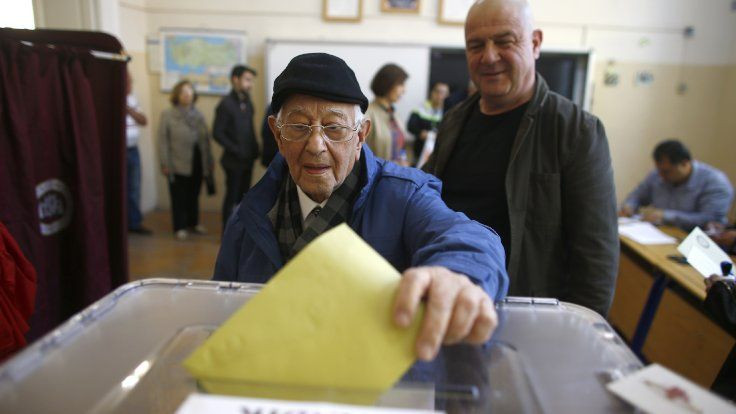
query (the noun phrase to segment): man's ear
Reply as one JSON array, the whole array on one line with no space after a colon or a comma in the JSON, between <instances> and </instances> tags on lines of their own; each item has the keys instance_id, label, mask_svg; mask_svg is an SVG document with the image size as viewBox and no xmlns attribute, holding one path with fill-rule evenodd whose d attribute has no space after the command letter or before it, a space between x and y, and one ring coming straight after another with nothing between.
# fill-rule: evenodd
<instances>
[{"instance_id":1,"label":"man's ear","mask_svg":"<svg viewBox=\"0 0 736 414\"><path fill-rule=\"evenodd\" d=\"M371 120L367 118L366 118L362 121L360 129L358 130L358 134L359 142L362 144L365 140L369 134L372 126L371 124Z\"/></svg>"},{"instance_id":2,"label":"man's ear","mask_svg":"<svg viewBox=\"0 0 736 414\"><path fill-rule=\"evenodd\" d=\"M358 131L358 139L356 145L357 148L356 161L359 159L362 147L364 143L366 138L370 132L371 128L371 123L370 119L365 118L361 123L360 129Z\"/></svg>"},{"instance_id":3,"label":"man's ear","mask_svg":"<svg viewBox=\"0 0 736 414\"><path fill-rule=\"evenodd\" d=\"M540 54L541 47L543 39L543 33L541 29L535 29L532 34L533 54L534 58L537 59L539 58Z\"/></svg>"},{"instance_id":4,"label":"man's ear","mask_svg":"<svg viewBox=\"0 0 736 414\"><path fill-rule=\"evenodd\" d=\"M282 145L282 141L280 138L280 132L278 128L276 127L277 121L275 116L271 114L268 118L268 124L270 129L279 149L280 152L281 150Z\"/></svg>"}]
</instances>

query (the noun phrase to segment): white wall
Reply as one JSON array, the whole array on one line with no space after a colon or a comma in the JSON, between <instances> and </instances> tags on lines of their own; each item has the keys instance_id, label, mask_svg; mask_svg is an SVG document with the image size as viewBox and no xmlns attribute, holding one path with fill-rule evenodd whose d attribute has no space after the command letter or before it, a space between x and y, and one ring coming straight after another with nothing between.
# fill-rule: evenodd
<instances>
[{"instance_id":1,"label":"white wall","mask_svg":"<svg viewBox=\"0 0 736 414\"><path fill-rule=\"evenodd\" d=\"M165 193L160 197L156 181L158 174L158 164L155 160L154 129L157 115L152 109L151 98L151 91L157 89L158 84L153 84L148 74L145 41L145 34L147 30L148 15L143 8L144 0L136 2L127 2L119 7L120 38L127 53L131 55L132 59L128 66L134 80L133 87L133 92L138 99L142 110L148 117L148 126L141 129L141 134L138 145L141 156L142 171L141 208L144 212L150 211L155 208L160 198L165 197Z\"/></svg>"},{"instance_id":2,"label":"white wall","mask_svg":"<svg viewBox=\"0 0 736 414\"><path fill-rule=\"evenodd\" d=\"M733 86L736 63L736 14L730 10L731 0L530 0L538 24L545 32L544 47L592 48L595 53L594 89L592 111L604 121L610 138L619 199L652 167L649 157L653 144L668 136L678 136L691 146L697 157L726 170L736 183L731 153L736 153L733 124L736 96ZM145 35L157 35L161 27L232 29L248 31L248 62L263 72L265 40L270 38L428 44L463 47L463 31L461 26L438 25L436 18L438 1L423 0L419 15L381 13L379 0L363 0L363 20L358 23L325 22L321 17L322 0L245 1L225 0L119 0L120 36L127 49L133 53L137 92L153 123L147 130L144 157L144 206L152 205L151 198L158 193L158 206L166 206L168 197L162 180L153 185L150 172L156 170L150 131L155 131L158 113L167 105L165 96L158 91L158 76L147 72L140 60L145 61ZM603 69L612 60L621 78L619 86L603 86ZM261 115L265 99L265 88L261 76L252 90L258 119ZM210 122L217 97L202 97L198 105ZM636 85L633 78L641 69L652 72L656 78L652 85ZM682 34L686 26L694 26L695 36L686 40ZM205 200L204 208L217 209L220 200ZM689 85L686 94L675 93L681 81ZM76 7L79 11L68 19L80 22L84 7ZM59 0L64 3L85 5L84 0ZM57 9L53 0L35 0Z\"/></svg>"},{"instance_id":3,"label":"white wall","mask_svg":"<svg viewBox=\"0 0 736 414\"><path fill-rule=\"evenodd\" d=\"M531 0L538 25L547 31L545 44L598 48L602 58L613 57L624 60L640 57L642 49L654 52L657 57L680 63L680 34L685 26L694 26L696 34L688 47L686 59L691 63L708 64L721 64L734 63L732 56L723 50L732 50L732 41L736 36L736 15L730 11L730 0L649 0L645 2L637 0ZM276 2L258 1L215 0L204 2L197 0L148 0L145 7L151 16L149 29L156 31L159 27L183 24L212 28L224 27L247 30L251 36L250 45L253 54L262 54L263 39L271 37L337 40L378 40L400 42L411 41L462 46L463 38L462 27L436 24L437 1L422 1L419 15L389 14L381 13L379 0L363 0L363 20L359 23L342 23L326 22L321 19L321 0L285 0ZM648 46L639 45L641 39L650 39ZM124 7L129 1L124 0L120 2Z\"/></svg>"},{"instance_id":4,"label":"white wall","mask_svg":"<svg viewBox=\"0 0 736 414\"><path fill-rule=\"evenodd\" d=\"M36 28L64 29L89 30L96 30L97 26L96 12L95 9L96 3L92 0L33 0Z\"/></svg>"}]
</instances>

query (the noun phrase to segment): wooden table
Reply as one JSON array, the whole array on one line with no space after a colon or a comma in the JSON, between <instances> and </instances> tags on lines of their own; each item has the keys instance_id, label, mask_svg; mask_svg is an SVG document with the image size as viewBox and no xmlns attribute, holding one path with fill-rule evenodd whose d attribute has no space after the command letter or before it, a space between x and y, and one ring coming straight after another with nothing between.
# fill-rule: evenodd
<instances>
[{"instance_id":1,"label":"wooden table","mask_svg":"<svg viewBox=\"0 0 736 414\"><path fill-rule=\"evenodd\" d=\"M609 316L611 322L629 342L634 352L646 361L660 363L705 387L709 387L736 340L707 316L702 305L705 295L704 277L689 265L678 263L667 256L680 255L675 245L643 245L620 235L621 255L615 297ZM663 231L681 241L688 234L676 228L662 227Z\"/></svg>"}]
</instances>

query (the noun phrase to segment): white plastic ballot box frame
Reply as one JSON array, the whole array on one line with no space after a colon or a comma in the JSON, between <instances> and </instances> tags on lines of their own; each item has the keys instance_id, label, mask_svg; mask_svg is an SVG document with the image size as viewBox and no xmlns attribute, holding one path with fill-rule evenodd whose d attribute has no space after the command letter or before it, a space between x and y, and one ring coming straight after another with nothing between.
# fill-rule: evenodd
<instances>
[{"instance_id":1,"label":"white plastic ballot box frame","mask_svg":"<svg viewBox=\"0 0 736 414\"><path fill-rule=\"evenodd\" d=\"M101 399L127 386L133 388L138 380L146 375L146 364L152 355L189 327L218 326L260 290L261 285L240 283L167 279L147 279L126 284L78 314L0 366L0 413L88 412L100 407ZM642 364L601 316L583 307L550 299L509 297L497 306L500 322L492 340L511 350L521 362L541 412L629 412L634 409L604 389L606 383L641 368ZM158 412L157 407L148 407L143 411Z\"/></svg>"}]
</instances>

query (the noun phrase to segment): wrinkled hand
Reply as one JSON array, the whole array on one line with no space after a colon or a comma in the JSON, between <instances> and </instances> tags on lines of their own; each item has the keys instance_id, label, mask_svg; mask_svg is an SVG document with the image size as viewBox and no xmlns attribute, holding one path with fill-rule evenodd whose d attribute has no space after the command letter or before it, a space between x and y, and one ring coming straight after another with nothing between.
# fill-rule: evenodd
<instances>
[{"instance_id":1,"label":"wrinkled hand","mask_svg":"<svg viewBox=\"0 0 736 414\"><path fill-rule=\"evenodd\" d=\"M399 327L408 327L416 314L420 300L426 299L425 313L415 347L417 355L420 359L428 361L435 357L441 344L454 344L463 341L475 344L480 344L488 340L497 325L497 316L492 301L485 291L473 283L465 276L451 271L443 267L418 267L408 269L403 273L394 305L394 320Z\"/></svg>"},{"instance_id":2,"label":"wrinkled hand","mask_svg":"<svg viewBox=\"0 0 736 414\"><path fill-rule=\"evenodd\" d=\"M706 288L706 292L710 290L710 289L714 284L718 282L727 280L727 278L726 277L715 274L714 274L703 280L705 281Z\"/></svg>"},{"instance_id":3,"label":"wrinkled hand","mask_svg":"<svg viewBox=\"0 0 736 414\"><path fill-rule=\"evenodd\" d=\"M664 210L652 207L646 207L639 209L642 216L642 220L655 224L661 224L663 220L664 214Z\"/></svg>"}]
</instances>

